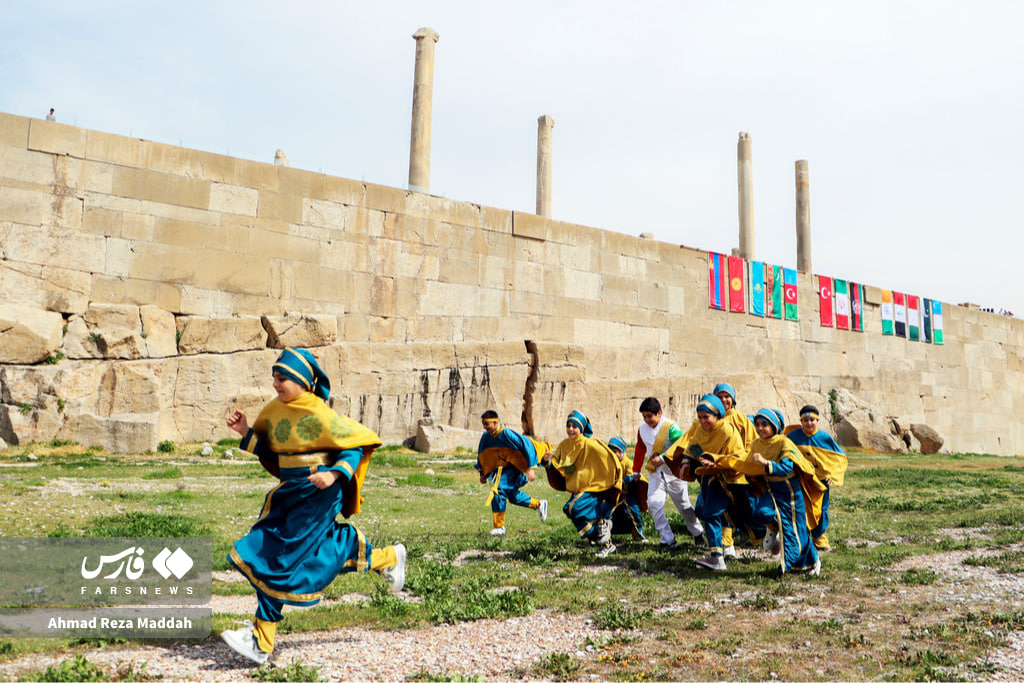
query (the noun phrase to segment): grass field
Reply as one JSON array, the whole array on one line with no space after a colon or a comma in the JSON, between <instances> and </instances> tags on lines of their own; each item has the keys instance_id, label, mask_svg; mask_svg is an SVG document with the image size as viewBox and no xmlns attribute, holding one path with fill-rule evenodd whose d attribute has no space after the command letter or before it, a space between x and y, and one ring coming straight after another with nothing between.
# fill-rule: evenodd
<instances>
[{"instance_id":1,"label":"grass field","mask_svg":"<svg viewBox=\"0 0 1024 683\"><path fill-rule=\"evenodd\" d=\"M823 576L771 578L775 566L761 552L747 551L719 575L695 568L696 550L687 544L675 552L661 549L651 527L652 544L640 545L624 539L618 552L603 560L581 544L560 509L568 494L551 491L541 477L524 490L551 502L550 520L542 525L534 512L510 506L507 539L489 538L490 512L467 451L438 457L389 446L375 453L364 490L364 511L353 520L378 547L401 540L409 549L407 593L422 599L402 599L386 594L375 576L343 574L327 591L329 598L355 592L372 594L370 602L326 606L287 613L281 633L361 626L392 630L549 610L588 616L609 635L599 642L571 644L591 648L592 657L546 657L521 675L533 678L635 680L974 680L992 673L985 654L1002 644L1010 631L1024 629L1021 602L1004 603L986 594L949 603L950 579L930 566L928 557L965 552L965 567L986 567L1010 576L1024 574L1024 459L974 455L888 455L852 452L845 487L833 489L831 537L835 550L823 556ZM229 568L224 558L231 543L246 532L273 480L229 439L216 445L212 456L200 457L198 444L168 445L156 454L116 455L60 443L14 447L0 453L0 536L88 535L201 535L213 537L215 571ZM71 660L89 644L41 639L0 641L0 660L24 656L27 652L60 650ZM249 591L248 584L214 581L215 596ZM215 632L249 615L214 614ZM681 518L672 516L682 537L687 537ZM473 679L471 669L452 676Z\"/></svg>"}]
</instances>

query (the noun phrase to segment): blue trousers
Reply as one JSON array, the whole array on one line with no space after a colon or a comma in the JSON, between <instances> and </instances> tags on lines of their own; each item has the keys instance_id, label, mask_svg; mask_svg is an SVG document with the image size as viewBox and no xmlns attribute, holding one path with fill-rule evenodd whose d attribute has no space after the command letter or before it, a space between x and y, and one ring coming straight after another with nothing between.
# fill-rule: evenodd
<instances>
[{"instance_id":1,"label":"blue trousers","mask_svg":"<svg viewBox=\"0 0 1024 683\"><path fill-rule=\"evenodd\" d=\"M577 530L579 537L597 543L598 521L610 519L615 503L615 491L608 492L583 492L573 494L563 507L563 512L572 522Z\"/></svg>"}]
</instances>

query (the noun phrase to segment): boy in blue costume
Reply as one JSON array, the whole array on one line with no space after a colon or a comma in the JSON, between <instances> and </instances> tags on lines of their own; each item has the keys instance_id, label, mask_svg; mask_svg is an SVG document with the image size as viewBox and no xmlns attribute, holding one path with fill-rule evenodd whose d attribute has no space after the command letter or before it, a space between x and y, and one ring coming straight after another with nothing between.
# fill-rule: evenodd
<instances>
[{"instance_id":1,"label":"boy in blue costume","mask_svg":"<svg viewBox=\"0 0 1024 683\"><path fill-rule=\"evenodd\" d=\"M743 440L732 424L724 419L726 411L720 399L712 394L706 394L698 403L696 410L699 427L673 443L667 451L672 469L679 472L679 477L686 481L700 480L700 490L696 510L704 525L704 531L709 551L708 555L695 561L699 566L716 571L722 571L726 569L722 540L722 528L729 523L727 514L734 506L734 495L729 485L746 483L746 478L735 472L723 472L715 467L716 460L730 456L741 457L745 455Z\"/></svg>"},{"instance_id":2,"label":"boy in blue costume","mask_svg":"<svg viewBox=\"0 0 1024 683\"><path fill-rule=\"evenodd\" d=\"M535 480L536 476L533 469L538 463L537 443L512 429L500 425L498 415L494 410L487 410L482 416L483 433L478 446L478 458L474 467L478 470L481 484L490 483L491 493L488 501L491 505L493 526L490 536L506 536L505 515L508 503L538 511L541 522L547 521L548 501L534 498L520 490L526 484ZM547 452L546 444L541 444L542 455Z\"/></svg>"},{"instance_id":3,"label":"boy in blue costume","mask_svg":"<svg viewBox=\"0 0 1024 683\"><path fill-rule=\"evenodd\" d=\"M566 428L567 438L560 443L553 453L546 454L541 462L547 470L549 483L556 490L566 490L572 494L562 510L576 527L580 537L598 546L597 556L602 558L617 550L611 540L611 515L622 491L623 469L621 462L608 446L594 437L589 419L579 411L573 411L567 419Z\"/></svg>"},{"instance_id":4,"label":"boy in blue costume","mask_svg":"<svg viewBox=\"0 0 1024 683\"><path fill-rule=\"evenodd\" d=\"M848 463L845 453L830 434L818 428L819 412L814 405L804 405L800 411L800 428L793 428L786 433L788 437L815 467L815 474L826 486L821 503L820 523L810 531L816 547L821 553L829 551L831 546L826 534L829 525L830 491L831 486L842 486Z\"/></svg>"},{"instance_id":5,"label":"boy in blue costume","mask_svg":"<svg viewBox=\"0 0 1024 683\"><path fill-rule=\"evenodd\" d=\"M284 605L311 606L320 601L324 590L340 572L376 570L396 593L404 586L406 550L403 544L374 549L360 530L343 520L360 511L360 491L372 452L382 444L375 433L350 418L339 416L325 404L330 394L330 382L311 353L303 349L287 348L273 365L273 387L278 396L263 409L250 429L246 416L237 409L227 420L228 427L242 435L241 449L255 454L261 463L280 483L267 494L258 519L246 536L235 543L227 558L250 582L257 592L255 623L245 622L244 628L224 631L220 636L237 652L260 665L273 653L276 631Z\"/></svg>"},{"instance_id":6,"label":"boy in blue costume","mask_svg":"<svg viewBox=\"0 0 1024 683\"><path fill-rule=\"evenodd\" d=\"M647 493L647 481L642 473L635 475L629 474L633 460L626 455L627 445L622 436L615 436L608 441L608 446L619 459L622 464L624 473L623 482L623 494L614 509L612 515L612 535L630 534L634 540L640 543L648 543L643 533L642 512L646 509Z\"/></svg>"}]
</instances>

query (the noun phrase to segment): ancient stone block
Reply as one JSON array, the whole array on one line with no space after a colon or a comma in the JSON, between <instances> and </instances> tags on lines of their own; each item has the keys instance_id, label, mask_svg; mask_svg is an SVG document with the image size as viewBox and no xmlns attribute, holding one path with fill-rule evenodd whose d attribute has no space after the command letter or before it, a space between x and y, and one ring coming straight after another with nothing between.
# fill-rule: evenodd
<instances>
[{"instance_id":1,"label":"ancient stone block","mask_svg":"<svg viewBox=\"0 0 1024 683\"><path fill-rule=\"evenodd\" d=\"M283 316L262 316L262 324L268 335L268 346L274 348L299 347L316 347L325 346L335 343L338 337L337 317L326 315L285 315Z\"/></svg>"},{"instance_id":2,"label":"ancient stone block","mask_svg":"<svg viewBox=\"0 0 1024 683\"><path fill-rule=\"evenodd\" d=\"M910 424L909 430L918 441L920 446L920 452L927 454L938 453L944 444L944 439L932 428L927 424Z\"/></svg>"},{"instance_id":3,"label":"ancient stone block","mask_svg":"<svg viewBox=\"0 0 1024 683\"><path fill-rule=\"evenodd\" d=\"M64 320L60 314L29 307L7 304L0 304L0 363L23 363L28 364L40 362L56 354L60 347Z\"/></svg>"},{"instance_id":4,"label":"ancient stone block","mask_svg":"<svg viewBox=\"0 0 1024 683\"><path fill-rule=\"evenodd\" d=\"M118 166L114 168L112 180L112 193L119 196L159 203L205 210L209 208L210 200L210 182L142 169Z\"/></svg>"},{"instance_id":5,"label":"ancient stone block","mask_svg":"<svg viewBox=\"0 0 1024 683\"><path fill-rule=\"evenodd\" d=\"M176 322L173 314L153 305L144 305L139 307L139 314L141 325L140 335L144 341L144 355L148 358L156 358L169 357L177 355L176 333Z\"/></svg>"},{"instance_id":6,"label":"ancient stone block","mask_svg":"<svg viewBox=\"0 0 1024 683\"><path fill-rule=\"evenodd\" d=\"M4 113L0 113L0 146L19 148L26 148L28 141L29 126L31 119L25 117Z\"/></svg>"},{"instance_id":7,"label":"ancient stone block","mask_svg":"<svg viewBox=\"0 0 1024 683\"><path fill-rule=\"evenodd\" d=\"M62 313L85 313L90 293L91 277L88 273L56 267L33 264L25 264L0 261L0 291L7 303ZM0 243L4 242L4 231L0 227Z\"/></svg>"},{"instance_id":8,"label":"ancient stone block","mask_svg":"<svg viewBox=\"0 0 1024 683\"><path fill-rule=\"evenodd\" d=\"M180 354L192 355L202 353L233 353L239 351L256 350L265 348L267 335L260 318L256 316L247 316L216 318L200 316L179 316L176 320L177 331L180 335L178 342L178 350Z\"/></svg>"},{"instance_id":9,"label":"ancient stone block","mask_svg":"<svg viewBox=\"0 0 1024 683\"><path fill-rule=\"evenodd\" d=\"M72 438L84 446L101 446L111 453L140 453L155 450L159 442L158 427L159 413L137 414L116 416L99 416L82 413L71 415L58 434L65 438Z\"/></svg>"},{"instance_id":10,"label":"ancient stone block","mask_svg":"<svg viewBox=\"0 0 1024 683\"><path fill-rule=\"evenodd\" d=\"M414 449L423 453L451 452L459 448L475 451L480 439L480 432L444 424L435 424L431 418L418 420Z\"/></svg>"},{"instance_id":11,"label":"ancient stone block","mask_svg":"<svg viewBox=\"0 0 1024 683\"><path fill-rule=\"evenodd\" d=\"M42 120L30 119L27 149L43 152L73 156L81 158L85 156L87 133L85 129L63 124Z\"/></svg>"}]
</instances>

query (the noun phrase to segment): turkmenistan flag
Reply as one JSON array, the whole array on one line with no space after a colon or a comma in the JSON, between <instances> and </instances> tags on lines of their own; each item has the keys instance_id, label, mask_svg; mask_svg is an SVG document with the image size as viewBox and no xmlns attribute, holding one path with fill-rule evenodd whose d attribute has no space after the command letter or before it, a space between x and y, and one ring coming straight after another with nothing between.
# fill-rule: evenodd
<instances>
[{"instance_id":1,"label":"turkmenistan flag","mask_svg":"<svg viewBox=\"0 0 1024 683\"><path fill-rule=\"evenodd\" d=\"M750 294L751 298L750 305L750 314L765 317L765 266L764 262L756 261L750 261L749 268L750 269L749 278Z\"/></svg>"},{"instance_id":2,"label":"turkmenistan flag","mask_svg":"<svg viewBox=\"0 0 1024 683\"><path fill-rule=\"evenodd\" d=\"M894 312L893 299L893 291L883 289L881 292L881 303L882 331L883 335L893 335Z\"/></svg>"},{"instance_id":3,"label":"turkmenistan flag","mask_svg":"<svg viewBox=\"0 0 1024 683\"><path fill-rule=\"evenodd\" d=\"M798 321L798 298L797 275L795 269L784 268L784 275L785 315L786 320Z\"/></svg>"},{"instance_id":4,"label":"turkmenistan flag","mask_svg":"<svg viewBox=\"0 0 1024 683\"><path fill-rule=\"evenodd\" d=\"M934 300L932 302L932 315L933 337L934 344L944 345L942 305L940 301Z\"/></svg>"},{"instance_id":5,"label":"turkmenistan flag","mask_svg":"<svg viewBox=\"0 0 1024 683\"><path fill-rule=\"evenodd\" d=\"M781 319L783 311L783 270L781 266L775 265L770 266L771 274L771 317Z\"/></svg>"},{"instance_id":6,"label":"turkmenistan flag","mask_svg":"<svg viewBox=\"0 0 1024 683\"><path fill-rule=\"evenodd\" d=\"M903 293L894 291L893 293L894 305L895 336L907 337L906 324L906 310Z\"/></svg>"},{"instance_id":7,"label":"turkmenistan flag","mask_svg":"<svg viewBox=\"0 0 1024 683\"><path fill-rule=\"evenodd\" d=\"M927 342L932 342L932 301L925 297L922 301L922 306L921 310L922 314L922 341Z\"/></svg>"},{"instance_id":8,"label":"turkmenistan flag","mask_svg":"<svg viewBox=\"0 0 1024 683\"><path fill-rule=\"evenodd\" d=\"M909 340L916 341L920 340L919 311L919 297L911 295L907 295L907 310L908 336Z\"/></svg>"}]
</instances>

